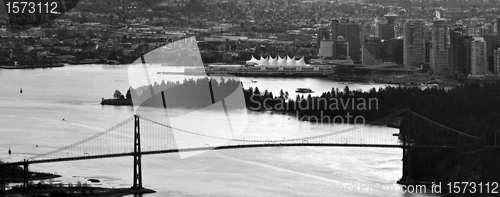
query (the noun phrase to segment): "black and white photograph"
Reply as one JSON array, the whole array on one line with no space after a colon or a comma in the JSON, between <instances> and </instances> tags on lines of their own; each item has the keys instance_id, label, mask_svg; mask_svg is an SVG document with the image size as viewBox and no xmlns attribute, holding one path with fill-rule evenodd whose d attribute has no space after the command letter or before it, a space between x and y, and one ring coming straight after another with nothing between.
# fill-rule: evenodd
<instances>
[{"instance_id":1,"label":"black and white photograph","mask_svg":"<svg viewBox=\"0 0 500 197\"><path fill-rule=\"evenodd\" d=\"M0 197L466 197L499 196L500 168L500 0L0 0Z\"/></svg>"}]
</instances>

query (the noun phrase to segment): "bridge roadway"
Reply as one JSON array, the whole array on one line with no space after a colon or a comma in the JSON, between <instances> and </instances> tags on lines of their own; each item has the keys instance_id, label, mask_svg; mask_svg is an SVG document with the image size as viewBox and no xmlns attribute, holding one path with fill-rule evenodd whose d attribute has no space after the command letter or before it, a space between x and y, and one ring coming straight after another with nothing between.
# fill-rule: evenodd
<instances>
[{"instance_id":1,"label":"bridge roadway","mask_svg":"<svg viewBox=\"0 0 500 197\"><path fill-rule=\"evenodd\" d=\"M430 148L451 149L455 149L460 147L444 146L415 146L393 145L371 144L359 144L317 143L271 143L267 144L259 144L237 145L222 146L212 147L211 146L195 148L173 149L168 150L148 151L135 152L125 153L107 154L101 155L92 155L77 157L58 158L52 159L31 160L0 164L0 166L16 166L30 164L53 163L57 162L76 161L83 160L100 159L107 158L126 157L128 156L164 154L182 152L194 152L199 151L218 150L233 149L248 148L271 147L302 147L306 146L319 147L361 147L384 148Z\"/></svg>"}]
</instances>

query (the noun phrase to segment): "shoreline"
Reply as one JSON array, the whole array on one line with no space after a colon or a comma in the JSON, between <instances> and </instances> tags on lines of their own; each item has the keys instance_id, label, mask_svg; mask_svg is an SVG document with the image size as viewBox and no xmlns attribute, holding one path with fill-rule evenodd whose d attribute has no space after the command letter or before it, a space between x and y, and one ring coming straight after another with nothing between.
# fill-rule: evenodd
<instances>
[{"instance_id":1,"label":"shoreline","mask_svg":"<svg viewBox=\"0 0 500 197\"><path fill-rule=\"evenodd\" d=\"M21 65L13 66L0 66L0 69L11 69L9 70L18 69L36 69L53 68L64 67L65 65L61 63L57 63L59 64L43 65Z\"/></svg>"},{"instance_id":2,"label":"shoreline","mask_svg":"<svg viewBox=\"0 0 500 197\"><path fill-rule=\"evenodd\" d=\"M52 193L61 193L67 195L71 197L75 196L96 196L117 197L121 197L131 195L138 195L156 193L156 191L151 189L143 188L114 188L92 187L56 187L45 185L40 186L34 185L36 186L31 186L28 190L26 194L30 195L49 195ZM1 196L22 195L24 193L22 188L16 188L16 190L10 190L6 191L0 195Z\"/></svg>"}]
</instances>

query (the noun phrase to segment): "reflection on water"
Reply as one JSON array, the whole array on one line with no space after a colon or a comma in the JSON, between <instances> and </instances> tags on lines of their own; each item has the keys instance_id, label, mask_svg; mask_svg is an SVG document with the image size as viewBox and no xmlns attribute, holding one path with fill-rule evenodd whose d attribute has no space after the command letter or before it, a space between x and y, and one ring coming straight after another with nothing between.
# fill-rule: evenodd
<instances>
[{"instance_id":1,"label":"reflection on water","mask_svg":"<svg viewBox=\"0 0 500 197\"><path fill-rule=\"evenodd\" d=\"M401 149L375 148L305 147L281 147L212 151L185 159L180 159L179 154L156 155L143 157L143 182L145 187L158 191L158 193L143 195L147 197L160 196L336 196L402 196L400 185L395 184L401 175ZM116 66L85 65L41 70L0 70L0 133L0 160L16 161L66 146L96 134L132 116L135 112L131 106L100 106L101 98L110 98L117 89L124 93L128 87L127 66ZM132 180L132 158L105 159L33 165L29 169L54 173L64 176L56 181L68 183L85 182L89 179L99 179L103 187L130 187ZM320 135L344 129L350 125L319 125L298 121L286 115L278 115L267 112L254 112L243 109L240 113L248 116L248 127L239 138L252 139L288 139ZM292 99L296 96L295 89L300 87L313 89L317 95L335 88L343 89L346 84L315 78L240 78L245 88L258 86L261 91L268 90L278 93L282 89L289 92ZM208 119L216 116L208 113L190 114L178 120L180 126L195 128L201 125L193 125L193 119ZM374 188L370 190L359 190L332 188L331 184L344 185L385 185L396 191ZM157 75L154 80L168 80L181 81L186 77L179 75ZM393 128L373 127L372 131L384 136L397 132ZM363 89L380 88L386 85L349 84L349 89ZM9 147L13 151L11 155L7 154ZM23 94L19 94L19 88L23 88Z\"/></svg>"}]
</instances>

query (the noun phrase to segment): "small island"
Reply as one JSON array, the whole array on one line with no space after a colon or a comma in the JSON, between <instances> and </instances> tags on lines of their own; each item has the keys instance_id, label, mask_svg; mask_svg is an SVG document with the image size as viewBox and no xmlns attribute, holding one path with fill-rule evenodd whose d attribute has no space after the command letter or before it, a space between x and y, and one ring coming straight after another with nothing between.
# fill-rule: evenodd
<instances>
[{"instance_id":1,"label":"small island","mask_svg":"<svg viewBox=\"0 0 500 197\"><path fill-rule=\"evenodd\" d=\"M122 93L118 90L116 90L114 94L112 99L106 99L102 98L101 105L106 105L125 106L133 106L132 98L131 97L130 93L130 89L129 89L126 94L126 96L122 95Z\"/></svg>"},{"instance_id":2,"label":"small island","mask_svg":"<svg viewBox=\"0 0 500 197\"><path fill-rule=\"evenodd\" d=\"M155 82L152 86L143 86L135 88L129 87L126 94L124 95L118 90L115 91L112 99L106 99L102 98L101 105L127 106L131 106L134 104L134 100L142 106L157 106L159 101L161 102L163 96L167 106L171 107L194 108L203 108L212 105L212 102L218 102L230 95L238 88L240 88L241 82L238 80L232 79L215 79L206 77L204 78L194 79L192 78L181 81L162 81L160 84ZM158 93L163 91L164 95L157 94L152 96L150 93L152 91ZM231 105L236 105L240 103L231 103L231 101L226 101L226 104Z\"/></svg>"}]
</instances>

